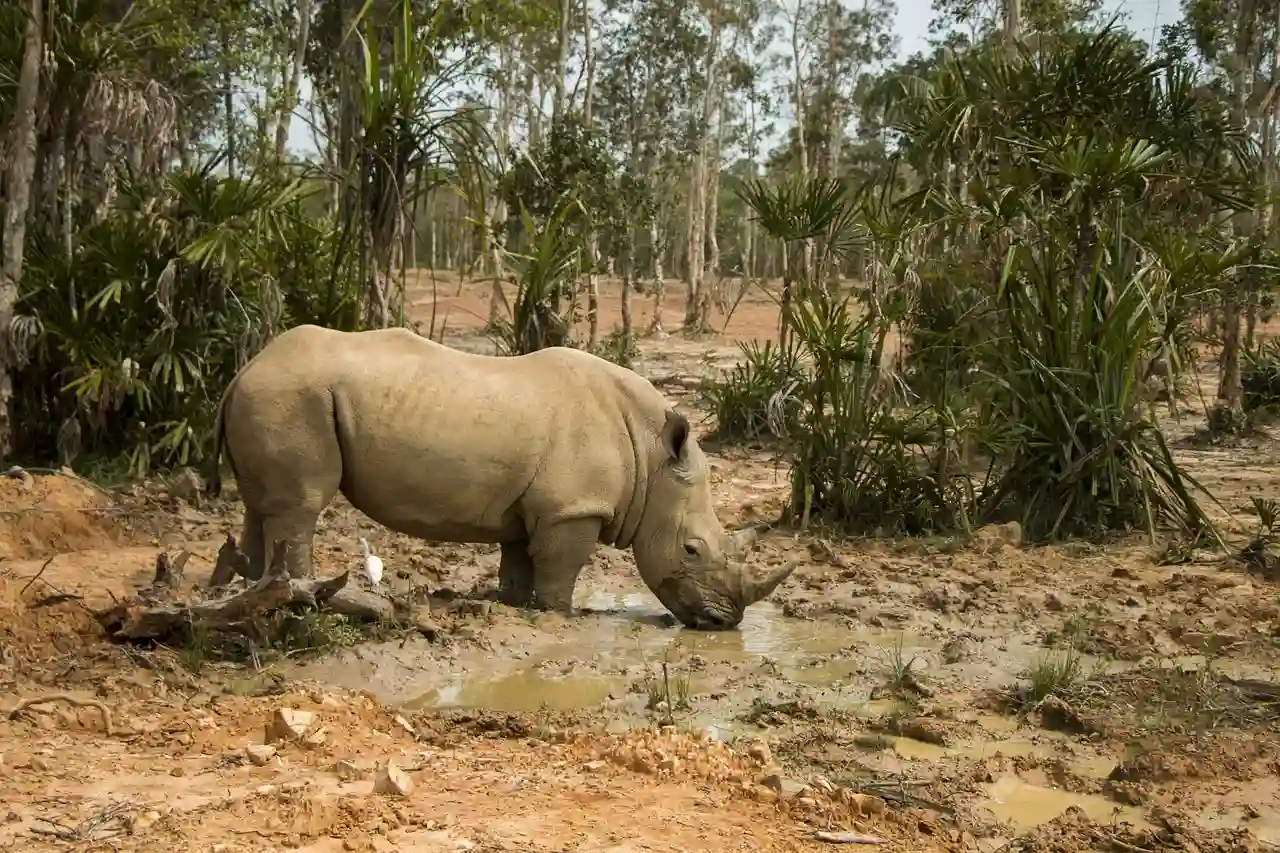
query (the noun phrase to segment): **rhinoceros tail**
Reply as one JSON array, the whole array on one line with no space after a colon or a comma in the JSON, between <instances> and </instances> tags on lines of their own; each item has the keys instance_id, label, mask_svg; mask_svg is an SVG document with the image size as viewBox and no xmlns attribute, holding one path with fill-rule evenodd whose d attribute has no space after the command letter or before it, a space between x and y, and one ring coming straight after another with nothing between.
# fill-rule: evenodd
<instances>
[{"instance_id":1,"label":"rhinoceros tail","mask_svg":"<svg viewBox=\"0 0 1280 853\"><path fill-rule=\"evenodd\" d=\"M237 374L227 386L217 408L213 430L213 449L207 479L206 494L215 497L220 495L222 486L221 469L221 459L225 446L225 411L227 403L236 385ZM231 464L234 472L234 462L228 454L228 460Z\"/></svg>"}]
</instances>

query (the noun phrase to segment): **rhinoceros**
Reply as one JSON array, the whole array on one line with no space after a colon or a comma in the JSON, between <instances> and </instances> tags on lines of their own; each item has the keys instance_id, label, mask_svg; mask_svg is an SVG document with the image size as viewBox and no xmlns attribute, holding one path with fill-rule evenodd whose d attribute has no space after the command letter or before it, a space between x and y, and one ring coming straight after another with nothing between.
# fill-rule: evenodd
<instances>
[{"instance_id":1,"label":"rhinoceros","mask_svg":"<svg viewBox=\"0 0 1280 853\"><path fill-rule=\"evenodd\" d=\"M431 541L500 544L499 595L508 604L571 613L575 582L597 544L632 549L641 578L668 610L687 627L717 631L738 627L746 607L766 597L791 573L792 564L755 576L741 562L755 531L725 532L717 517L708 480L709 466L686 420L649 381L629 370L581 350L558 346L511 358L461 352L400 328L350 333L303 324L276 337L235 376L223 394L215 423L214 468L225 451L245 508L242 544L249 559L248 577L261 577L271 544L287 541L286 569L294 576L311 575L311 546L320 513L340 491L352 505L392 531ZM215 472L209 491L221 485Z\"/></svg>"}]
</instances>

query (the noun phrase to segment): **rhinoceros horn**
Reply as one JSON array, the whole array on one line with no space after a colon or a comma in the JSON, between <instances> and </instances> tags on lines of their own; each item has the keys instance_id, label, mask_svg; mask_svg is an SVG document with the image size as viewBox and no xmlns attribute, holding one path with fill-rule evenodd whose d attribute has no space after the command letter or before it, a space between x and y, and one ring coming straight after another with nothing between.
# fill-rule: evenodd
<instances>
[{"instance_id":1,"label":"rhinoceros horn","mask_svg":"<svg viewBox=\"0 0 1280 853\"><path fill-rule=\"evenodd\" d=\"M797 567L794 561L786 564L771 572L761 576L751 577L746 580L743 587L743 601L745 607L762 600L772 593Z\"/></svg>"}]
</instances>

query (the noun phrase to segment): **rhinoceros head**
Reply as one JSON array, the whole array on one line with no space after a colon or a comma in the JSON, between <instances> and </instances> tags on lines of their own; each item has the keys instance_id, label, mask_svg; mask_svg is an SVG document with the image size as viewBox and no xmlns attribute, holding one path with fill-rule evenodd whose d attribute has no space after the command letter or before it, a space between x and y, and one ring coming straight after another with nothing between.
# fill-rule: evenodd
<instances>
[{"instance_id":1,"label":"rhinoceros head","mask_svg":"<svg viewBox=\"0 0 1280 853\"><path fill-rule=\"evenodd\" d=\"M792 571L790 564L759 578L749 573L742 562L755 536L751 529L728 535L716 515L709 482L709 464L692 434L687 418L673 409L667 411L660 437L660 457L650 469L644 513L632 546L642 579L664 605L685 625L694 629L723 630L738 627L746 607L768 596Z\"/></svg>"}]
</instances>

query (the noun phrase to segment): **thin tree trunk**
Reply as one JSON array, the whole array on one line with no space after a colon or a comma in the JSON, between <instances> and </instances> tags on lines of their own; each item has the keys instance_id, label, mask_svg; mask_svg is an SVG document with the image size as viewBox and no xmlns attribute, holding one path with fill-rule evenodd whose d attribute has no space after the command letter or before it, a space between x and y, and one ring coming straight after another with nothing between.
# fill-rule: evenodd
<instances>
[{"instance_id":1,"label":"thin tree trunk","mask_svg":"<svg viewBox=\"0 0 1280 853\"><path fill-rule=\"evenodd\" d=\"M708 11L710 31L705 61L705 89L703 95L701 117L701 135L690 178L690 188L686 279L687 283L687 295L684 328L685 335L696 335L706 330L708 310L703 278L707 219L707 201L711 137L713 132L712 119L717 106L718 78L718 57L722 30L723 8L719 3Z\"/></svg>"},{"instance_id":2,"label":"thin tree trunk","mask_svg":"<svg viewBox=\"0 0 1280 853\"><path fill-rule=\"evenodd\" d=\"M588 305L588 348L593 351L597 348L599 337L599 279L598 268L600 259L598 231L593 227L588 235L587 246L589 267L587 277ZM593 126L593 109L595 66L593 48L592 25L589 13L589 0L582 0L581 12L584 37L585 92L583 114L584 125L590 131Z\"/></svg>"},{"instance_id":3,"label":"thin tree trunk","mask_svg":"<svg viewBox=\"0 0 1280 853\"><path fill-rule=\"evenodd\" d=\"M1222 349L1220 359L1220 379L1216 397L1219 423L1235 426L1243 409L1241 382L1240 357L1243 279L1237 275L1236 280L1229 283L1222 296ZM1232 116L1238 127L1252 129L1253 125L1249 111L1251 71L1256 65L1253 61L1257 4L1252 0L1245 0L1240 5L1235 22L1235 46L1230 82L1232 101ZM1255 226L1255 217L1246 212L1236 219L1237 233L1252 236Z\"/></svg>"},{"instance_id":4,"label":"thin tree trunk","mask_svg":"<svg viewBox=\"0 0 1280 853\"><path fill-rule=\"evenodd\" d=\"M558 52L554 92L555 96L552 108L552 125L556 124L563 114L565 106L567 70L571 35L572 0L559 0L559 21Z\"/></svg>"},{"instance_id":5,"label":"thin tree trunk","mask_svg":"<svg viewBox=\"0 0 1280 853\"><path fill-rule=\"evenodd\" d=\"M492 282L488 321L489 328L495 328L501 316L505 299L503 289L505 270L507 207L506 200L499 191L493 194L493 215L490 240L490 259ZM499 45L499 73L501 78L499 83L497 121L497 140L500 160L504 169L510 145L510 127L514 111L515 89L514 61L513 51L507 42Z\"/></svg>"},{"instance_id":6,"label":"thin tree trunk","mask_svg":"<svg viewBox=\"0 0 1280 853\"><path fill-rule=\"evenodd\" d=\"M298 0L298 31L291 71L281 103L275 138L275 155L278 160L282 160L294 110L297 104L309 41L311 10L311 0Z\"/></svg>"},{"instance_id":7,"label":"thin tree trunk","mask_svg":"<svg viewBox=\"0 0 1280 853\"><path fill-rule=\"evenodd\" d=\"M224 129L226 140L226 164L229 178L237 178L237 155L235 135L234 96L232 85L230 36L229 27L224 23L220 28L220 34L222 62L222 86Z\"/></svg>"},{"instance_id":8,"label":"thin tree trunk","mask_svg":"<svg viewBox=\"0 0 1280 853\"><path fill-rule=\"evenodd\" d=\"M8 167L5 174L5 209L3 237L3 257L0 263L0 458L10 456L16 444L12 414L13 374L18 362L11 335L11 331L24 265L26 222L35 172L37 146L36 115L43 48L44 0L28 0L21 62L13 116L8 133L9 143Z\"/></svg>"}]
</instances>

